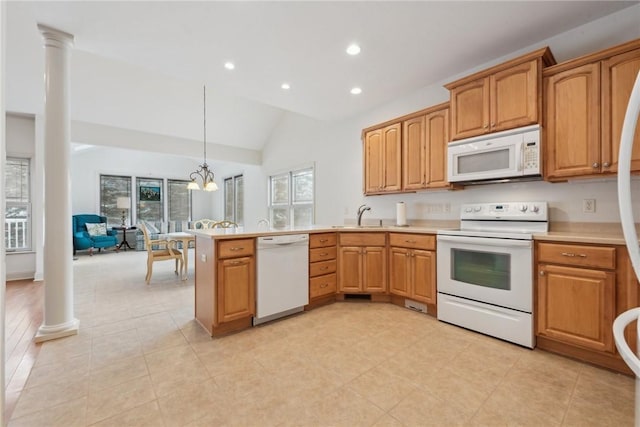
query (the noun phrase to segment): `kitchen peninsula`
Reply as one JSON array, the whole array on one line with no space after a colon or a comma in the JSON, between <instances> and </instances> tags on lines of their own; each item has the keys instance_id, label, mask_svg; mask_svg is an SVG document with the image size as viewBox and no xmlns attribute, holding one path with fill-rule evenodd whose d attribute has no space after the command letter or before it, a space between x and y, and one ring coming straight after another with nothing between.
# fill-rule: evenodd
<instances>
[{"instance_id":1,"label":"kitchen peninsula","mask_svg":"<svg viewBox=\"0 0 640 427\"><path fill-rule=\"evenodd\" d=\"M291 229L240 228L230 229L190 230L196 237L195 270L195 317L212 337L251 327L256 311L256 240L260 237L309 233L309 304L306 309L349 297L362 298L409 307L416 303L425 307L428 314L435 315L437 307L430 299L435 288L435 271L436 249L433 243L438 230L457 227L458 221L427 221L408 227L384 226L380 227L347 225L341 226L315 226ZM538 348L562 354L622 372L629 373L612 344L610 330L614 315L637 303L639 299L619 225L602 223L600 233L580 224L557 223L546 233L534 233L535 248L534 263L536 282L534 296L536 302L535 327ZM608 265L597 264L594 274L605 278L597 282L589 281L590 287L579 287L578 304L595 308L590 312L591 322L563 323L561 314L567 307L562 301L566 286L554 272L569 269L582 283L584 274L591 273L588 255L614 250L615 254ZM411 252L421 255L421 268L430 268L432 273L411 270ZM587 253L587 257L566 257L563 252ZM413 272L414 281L408 280L409 270ZM420 276L423 282L415 282L415 276ZM585 324L592 325L588 331L583 328ZM551 249L559 251L557 258ZM369 287L368 280L377 285Z\"/></svg>"}]
</instances>

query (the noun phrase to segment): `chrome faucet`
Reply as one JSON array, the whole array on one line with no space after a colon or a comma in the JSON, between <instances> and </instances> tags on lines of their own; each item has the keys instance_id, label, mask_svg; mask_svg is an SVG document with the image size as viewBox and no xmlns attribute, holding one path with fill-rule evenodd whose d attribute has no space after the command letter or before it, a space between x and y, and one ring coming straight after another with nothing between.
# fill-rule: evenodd
<instances>
[{"instance_id":1,"label":"chrome faucet","mask_svg":"<svg viewBox=\"0 0 640 427\"><path fill-rule=\"evenodd\" d=\"M270 221L268 219L264 218L262 219L261 219L257 222L257 226L260 227L261 224L265 224L267 229L271 228L270 227Z\"/></svg>"},{"instance_id":2,"label":"chrome faucet","mask_svg":"<svg viewBox=\"0 0 640 427\"><path fill-rule=\"evenodd\" d=\"M372 208L368 207L365 203L358 208L357 217L357 226L361 226L362 215L363 215L365 211L370 211L371 209Z\"/></svg>"}]
</instances>

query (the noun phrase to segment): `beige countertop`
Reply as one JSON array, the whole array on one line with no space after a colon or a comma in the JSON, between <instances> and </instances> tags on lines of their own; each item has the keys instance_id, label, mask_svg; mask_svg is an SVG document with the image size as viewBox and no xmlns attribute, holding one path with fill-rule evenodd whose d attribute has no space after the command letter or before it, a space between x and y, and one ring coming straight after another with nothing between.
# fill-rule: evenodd
<instances>
[{"instance_id":1,"label":"beige countertop","mask_svg":"<svg viewBox=\"0 0 640 427\"><path fill-rule=\"evenodd\" d=\"M280 235L304 233L341 232L374 232L378 231L387 232L434 234L439 230L448 229L456 229L459 225L459 221L420 221L406 227L402 227L391 225L366 225L359 227L353 224L348 224L335 226L327 225L316 225L312 226L278 229L254 226L223 229L189 230L188 232L197 236L217 239L252 238L273 235ZM533 233L534 240L617 245L625 245L621 227L619 223L585 223L551 222L549 232L543 233Z\"/></svg>"}]
</instances>

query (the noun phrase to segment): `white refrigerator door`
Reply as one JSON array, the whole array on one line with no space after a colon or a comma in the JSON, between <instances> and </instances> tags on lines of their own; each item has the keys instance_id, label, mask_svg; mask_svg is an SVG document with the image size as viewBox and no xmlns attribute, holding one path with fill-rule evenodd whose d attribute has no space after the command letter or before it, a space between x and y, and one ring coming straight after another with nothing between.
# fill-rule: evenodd
<instances>
[{"instance_id":1,"label":"white refrigerator door","mask_svg":"<svg viewBox=\"0 0 640 427\"><path fill-rule=\"evenodd\" d=\"M628 251L636 276L640 281L640 250L633 217L630 182L630 170L633 141L640 111L640 73L638 73L629 101L622 130L619 153L618 178L618 194L621 223ZM614 321L613 330L616 347L627 364L636 375L636 408L635 423L636 427L640 427L640 359L631 350L624 336L624 328L634 320L640 319L640 308L634 308L623 313ZM640 327L638 333L640 339Z\"/></svg>"}]
</instances>

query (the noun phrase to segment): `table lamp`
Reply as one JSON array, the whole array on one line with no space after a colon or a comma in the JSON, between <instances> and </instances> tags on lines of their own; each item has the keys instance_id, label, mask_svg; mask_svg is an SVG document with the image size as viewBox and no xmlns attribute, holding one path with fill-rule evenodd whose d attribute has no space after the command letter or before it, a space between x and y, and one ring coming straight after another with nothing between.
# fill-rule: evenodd
<instances>
[{"instance_id":1,"label":"table lamp","mask_svg":"<svg viewBox=\"0 0 640 427\"><path fill-rule=\"evenodd\" d=\"M129 197L118 197L117 200L117 207L118 209L122 209L122 227L125 227L125 216L126 210L130 208L131 201Z\"/></svg>"}]
</instances>

